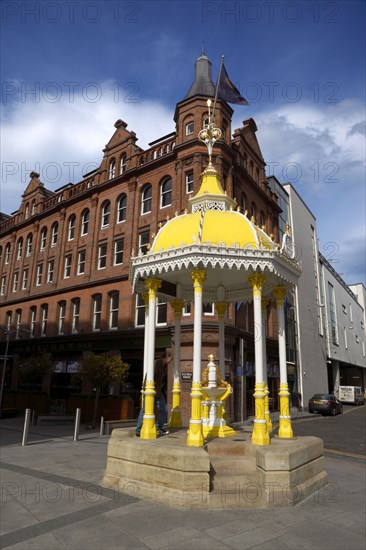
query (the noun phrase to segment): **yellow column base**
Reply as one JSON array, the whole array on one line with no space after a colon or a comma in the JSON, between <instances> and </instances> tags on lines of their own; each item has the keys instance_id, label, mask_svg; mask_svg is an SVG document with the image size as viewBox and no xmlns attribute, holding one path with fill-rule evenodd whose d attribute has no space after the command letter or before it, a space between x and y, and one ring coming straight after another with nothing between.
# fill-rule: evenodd
<instances>
[{"instance_id":1,"label":"yellow column base","mask_svg":"<svg viewBox=\"0 0 366 550\"><path fill-rule=\"evenodd\" d=\"M180 409L172 409L169 423L169 427L174 428L181 428L182 426L181 412Z\"/></svg>"},{"instance_id":2,"label":"yellow column base","mask_svg":"<svg viewBox=\"0 0 366 550\"><path fill-rule=\"evenodd\" d=\"M155 394L154 385L154 381L147 381L145 388L145 407L142 428L141 427L140 438L143 439L157 439L157 434L155 421L154 406L154 398Z\"/></svg>"},{"instance_id":3,"label":"yellow column base","mask_svg":"<svg viewBox=\"0 0 366 550\"><path fill-rule=\"evenodd\" d=\"M193 383L192 386L191 397L192 401L191 410L191 417L188 431L187 442L187 446L203 446L204 442L202 429L201 408L201 398L202 400L201 383Z\"/></svg>"},{"instance_id":4,"label":"yellow column base","mask_svg":"<svg viewBox=\"0 0 366 550\"><path fill-rule=\"evenodd\" d=\"M273 430L273 427L270 415L269 406L269 390L267 385L265 388L265 401L264 399L265 407L265 417L267 425L267 431L269 432Z\"/></svg>"},{"instance_id":5,"label":"yellow column base","mask_svg":"<svg viewBox=\"0 0 366 550\"><path fill-rule=\"evenodd\" d=\"M290 394L288 390L288 383L284 384L280 384L279 396L280 400L280 405L279 426L278 435L280 438L291 439L293 438L293 432L291 422L290 412L289 405L289 400Z\"/></svg>"},{"instance_id":6,"label":"yellow column base","mask_svg":"<svg viewBox=\"0 0 366 550\"><path fill-rule=\"evenodd\" d=\"M254 399L255 397L255 415L253 431L252 436L252 444L257 445L265 446L270 444L270 440L269 435L267 428L267 423L265 417L265 383L257 383L255 386Z\"/></svg>"},{"instance_id":7,"label":"yellow column base","mask_svg":"<svg viewBox=\"0 0 366 550\"><path fill-rule=\"evenodd\" d=\"M172 407L171 414L169 422L169 427L174 428L182 428L182 423L180 407L180 387L179 383L173 385L172 396Z\"/></svg>"}]
</instances>

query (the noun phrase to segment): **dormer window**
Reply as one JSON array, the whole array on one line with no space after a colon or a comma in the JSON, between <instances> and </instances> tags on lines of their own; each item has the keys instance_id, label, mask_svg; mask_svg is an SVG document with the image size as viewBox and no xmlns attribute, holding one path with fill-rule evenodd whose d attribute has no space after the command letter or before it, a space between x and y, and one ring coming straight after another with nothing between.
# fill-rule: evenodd
<instances>
[{"instance_id":1,"label":"dormer window","mask_svg":"<svg viewBox=\"0 0 366 550\"><path fill-rule=\"evenodd\" d=\"M194 122L192 121L190 122L188 122L185 127L185 131L186 135L190 135L194 133Z\"/></svg>"},{"instance_id":2,"label":"dormer window","mask_svg":"<svg viewBox=\"0 0 366 550\"><path fill-rule=\"evenodd\" d=\"M120 161L120 175L124 173L126 169L126 156L125 154L121 156Z\"/></svg>"},{"instance_id":3,"label":"dormer window","mask_svg":"<svg viewBox=\"0 0 366 550\"><path fill-rule=\"evenodd\" d=\"M109 167L109 179L113 179L115 176L116 161L114 159L112 160L111 161Z\"/></svg>"}]
</instances>

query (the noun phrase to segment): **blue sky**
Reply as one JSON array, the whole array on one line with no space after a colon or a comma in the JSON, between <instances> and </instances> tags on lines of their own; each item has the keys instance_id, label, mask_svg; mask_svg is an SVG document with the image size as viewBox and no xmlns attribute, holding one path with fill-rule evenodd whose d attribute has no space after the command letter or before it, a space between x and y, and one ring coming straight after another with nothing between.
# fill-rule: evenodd
<instances>
[{"instance_id":1,"label":"blue sky","mask_svg":"<svg viewBox=\"0 0 366 550\"><path fill-rule=\"evenodd\" d=\"M113 123L120 117L136 132L141 146L174 130L173 116L175 104L183 98L193 79L195 61L201 51L201 41L205 43L205 52L211 60L215 80L222 53L230 77L250 103L248 107L235 106L233 129L240 126L244 119L254 117L258 127L257 135L267 164L267 175L275 174L280 181L291 181L316 217L321 250L326 257L330 249L337 252L330 259L348 283L365 282L365 28L365 1L315 1L250 0L241 2L117 1L2 1L1 8L2 125L1 140L2 175L0 211L11 213L17 209L31 170L36 169L47 187L54 190L70 181L78 182L83 171L100 163L104 146L114 131Z\"/></svg>"}]
</instances>

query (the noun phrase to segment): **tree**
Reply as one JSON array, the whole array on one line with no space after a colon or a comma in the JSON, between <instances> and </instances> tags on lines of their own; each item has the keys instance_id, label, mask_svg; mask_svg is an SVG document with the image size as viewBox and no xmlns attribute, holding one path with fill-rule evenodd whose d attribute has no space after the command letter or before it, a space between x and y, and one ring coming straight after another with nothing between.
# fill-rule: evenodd
<instances>
[{"instance_id":1,"label":"tree","mask_svg":"<svg viewBox=\"0 0 366 550\"><path fill-rule=\"evenodd\" d=\"M87 352L80 363L79 374L80 377L90 382L95 388L95 399L92 423L92 427L95 428L99 396L101 387L114 381L122 382L126 379L129 369L129 365L123 361L119 355L114 355L110 352L106 352L98 355L92 352Z\"/></svg>"},{"instance_id":2,"label":"tree","mask_svg":"<svg viewBox=\"0 0 366 550\"><path fill-rule=\"evenodd\" d=\"M52 359L51 355L45 352L40 352L37 354L29 357L25 359L20 363L19 368L20 380L23 385L30 388L30 407L32 404L33 396L33 392L37 385L41 384L43 377L51 374L53 365Z\"/></svg>"}]
</instances>

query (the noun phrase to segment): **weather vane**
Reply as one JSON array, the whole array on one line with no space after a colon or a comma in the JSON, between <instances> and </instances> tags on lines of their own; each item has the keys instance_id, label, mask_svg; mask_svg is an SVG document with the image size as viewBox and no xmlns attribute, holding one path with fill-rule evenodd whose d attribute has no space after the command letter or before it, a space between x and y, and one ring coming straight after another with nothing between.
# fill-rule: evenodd
<instances>
[{"instance_id":1,"label":"weather vane","mask_svg":"<svg viewBox=\"0 0 366 550\"><path fill-rule=\"evenodd\" d=\"M203 129L199 132L198 136L199 140L203 142L207 146L209 157L209 165L212 165L212 153L213 147L216 141L221 138L222 133L220 129L216 127L211 119L211 110L210 108L212 103L210 99L207 100L208 110L208 123L203 125Z\"/></svg>"}]
</instances>

